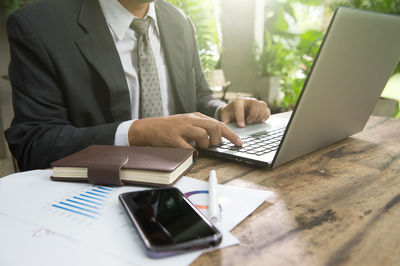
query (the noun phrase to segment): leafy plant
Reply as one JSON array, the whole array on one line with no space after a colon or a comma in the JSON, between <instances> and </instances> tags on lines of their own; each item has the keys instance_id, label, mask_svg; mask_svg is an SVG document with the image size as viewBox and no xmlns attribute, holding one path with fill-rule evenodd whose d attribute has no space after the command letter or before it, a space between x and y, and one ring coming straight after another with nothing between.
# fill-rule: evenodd
<instances>
[{"instance_id":1,"label":"leafy plant","mask_svg":"<svg viewBox=\"0 0 400 266\"><path fill-rule=\"evenodd\" d=\"M7 14L10 14L17 9L29 3L35 1L33 0L1 0L5 8Z\"/></svg>"},{"instance_id":2,"label":"leafy plant","mask_svg":"<svg viewBox=\"0 0 400 266\"><path fill-rule=\"evenodd\" d=\"M220 35L219 37L216 9L216 0L168 0L168 1L184 11L184 12L194 23L196 30L196 35L199 47L200 57L203 69L208 76L215 67L217 62L216 58L220 47Z\"/></svg>"},{"instance_id":3,"label":"leafy plant","mask_svg":"<svg viewBox=\"0 0 400 266\"><path fill-rule=\"evenodd\" d=\"M322 31L313 30L309 30L299 34L290 32L290 25L289 21L296 22L296 14L294 4L299 3L310 5L321 5L321 0L276 0L267 2L266 11L265 34L265 42L261 53L255 53L258 75L274 75L279 74L281 77L281 88L284 93L284 97L280 104L283 109L291 109L295 104L300 93L306 77L312 65L313 59L317 52L323 36Z\"/></svg>"},{"instance_id":4,"label":"leafy plant","mask_svg":"<svg viewBox=\"0 0 400 266\"><path fill-rule=\"evenodd\" d=\"M302 65L301 69L306 76L309 72L313 63L313 61L318 52L320 46L322 42L325 33L317 30L308 30L303 33L299 35L299 43L297 46L297 53L301 60Z\"/></svg>"},{"instance_id":5,"label":"leafy plant","mask_svg":"<svg viewBox=\"0 0 400 266\"><path fill-rule=\"evenodd\" d=\"M272 36L269 32L265 32L265 44L261 53L255 45L253 53L255 58L255 62L258 76L281 76L284 71L287 67L290 62L289 58L292 53L284 44L280 38L273 40Z\"/></svg>"},{"instance_id":6,"label":"leafy plant","mask_svg":"<svg viewBox=\"0 0 400 266\"><path fill-rule=\"evenodd\" d=\"M303 86L306 78L310 71L315 57L318 52L319 47L323 39L324 33L320 31L314 30L308 30L297 36L298 40L298 43L294 50L299 63L298 65L295 64L289 71L286 75L283 81L283 91L285 95L281 103L282 107L287 109L291 109L295 104Z\"/></svg>"},{"instance_id":7,"label":"leafy plant","mask_svg":"<svg viewBox=\"0 0 400 266\"><path fill-rule=\"evenodd\" d=\"M323 38L324 30L308 30L300 34L294 35L287 32L289 27L288 18L296 22L296 17L293 5L299 3L310 6L314 5L319 6L329 2L329 13L333 12L334 9L339 6L343 6L400 15L400 0L339 0L335 1L311 0L276 0L270 2L267 12L266 31L265 35L272 34L274 39L284 39L280 42L291 44L291 50L297 60L293 59L289 60L286 58L285 60L291 62L291 67L281 68L282 78L282 89L285 95L280 105L285 109L291 109L295 104L303 86L305 79L309 72ZM270 56L263 56L267 60L275 60L270 64L276 64L277 67L281 66L280 59L275 59ZM394 72L395 73L400 72L400 61Z\"/></svg>"}]
</instances>

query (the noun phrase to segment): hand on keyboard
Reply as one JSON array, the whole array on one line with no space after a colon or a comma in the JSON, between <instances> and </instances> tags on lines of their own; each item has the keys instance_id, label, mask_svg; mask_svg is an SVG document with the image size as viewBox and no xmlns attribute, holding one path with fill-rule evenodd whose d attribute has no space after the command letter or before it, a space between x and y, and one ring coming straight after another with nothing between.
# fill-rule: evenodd
<instances>
[{"instance_id":1,"label":"hand on keyboard","mask_svg":"<svg viewBox=\"0 0 400 266\"><path fill-rule=\"evenodd\" d=\"M271 113L266 102L251 98L239 97L225 106L219 109L219 115L218 113L219 120L227 124L236 121L238 126L242 128L245 127L245 122L250 124L257 123L264 123L269 117Z\"/></svg>"},{"instance_id":2,"label":"hand on keyboard","mask_svg":"<svg viewBox=\"0 0 400 266\"><path fill-rule=\"evenodd\" d=\"M250 135L242 138L243 144L242 146L236 146L228 141L224 141L217 147L222 149L234 151L238 151L249 154L258 155L262 155L267 153L278 149L281 140L285 130L285 128L280 128L275 130L266 132L265 131L260 133Z\"/></svg>"}]
</instances>

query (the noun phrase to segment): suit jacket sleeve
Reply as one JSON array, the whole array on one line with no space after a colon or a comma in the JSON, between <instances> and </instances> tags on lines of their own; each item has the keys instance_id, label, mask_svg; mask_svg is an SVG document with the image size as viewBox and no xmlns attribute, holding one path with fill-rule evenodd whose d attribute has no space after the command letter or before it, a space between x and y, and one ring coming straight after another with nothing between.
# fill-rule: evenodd
<instances>
[{"instance_id":1,"label":"suit jacket sleeve","mask_svg":"<svg viewBox=\"0 0 400 266\"><path fill-rule=\"evenodd\" d=\"M193 52L194 50L193 66L196 88L197 110L202 113L214 118L217 108L218 108L226 104L214 96L212 91L211 91L203 70L201 64L199 53L198 44L195 35L195 29L193 23L189 20L191 25L192 33L193 39L194 37L193 44L194 45Z\"/></svg>"},{"instance_id":2,"label":"suit jacket sleeve","mask_svg":"<svg viewBox=\"0 0 400 266\"><path fill-rule=\"evenodd\" d=\"M49 167L51 162L93 144L113 144L116 129L120 123L113 123L81 128L72 125L68 118L68 107L63 97L63 92L57 80L57 70L52 63L52 59L47 52L45 47L28 22L17 12L9 17L7 28L11 52L11 60L9 71L13 92L14 119L9 129L5 133L11 152L16 158L21 170L26 170ZM84 98L75 100L84 102Z\"/></svg>"}]
</instances>

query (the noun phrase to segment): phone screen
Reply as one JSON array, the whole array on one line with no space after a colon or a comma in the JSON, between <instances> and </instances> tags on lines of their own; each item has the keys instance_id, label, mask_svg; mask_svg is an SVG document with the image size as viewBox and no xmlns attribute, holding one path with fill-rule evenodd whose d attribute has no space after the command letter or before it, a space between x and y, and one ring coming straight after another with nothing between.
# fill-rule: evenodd
<instances>
[{"instance_id":1,"label":"phone screen","mask_svg":"<svg viewBox=\"0 0 400 266\"><path fill-rule=\"evenodd\" d=\"M207 237L208 236L213 236L217 233L214 227L203 219L189 204L180 191L174 188L161 189L133 192L123 194L122 197L130 211L133 215L152 246L165 246L173 244L177 244Z\"/></svg>"}]
</instances>

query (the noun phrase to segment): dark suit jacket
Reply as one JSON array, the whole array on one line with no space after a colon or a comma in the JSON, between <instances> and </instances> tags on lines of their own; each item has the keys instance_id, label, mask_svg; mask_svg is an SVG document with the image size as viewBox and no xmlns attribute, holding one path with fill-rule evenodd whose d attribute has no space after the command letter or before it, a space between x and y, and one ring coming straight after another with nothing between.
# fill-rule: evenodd
<instances>
[{"instance_id":1,"label":"dark suit jacket","mask_svg":"<svg viewBox=\"0 0 400 266\"><path fill-rule=\"evenodd\" d=\"M108 27L97 0L45 0L27 6L13 13L9 18L7 28L11 51L11 61L9 72L13 89L13 101L15 116L11 126L5 133L11 152L16 158L21 170L25 170L49 167L51 162L93 144L113 144L116 130L120 123L130 119L130 103L129 94L122 66ZM212 117L221 102L213 97L201 68L193 26L190 21L182 12L163 0L158 0L155 4L161 39L178 107L179 112L191 112L198 111Z\"/></svg>"}]
</instances>

